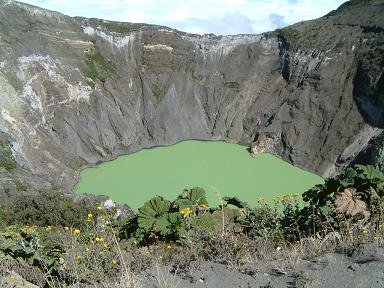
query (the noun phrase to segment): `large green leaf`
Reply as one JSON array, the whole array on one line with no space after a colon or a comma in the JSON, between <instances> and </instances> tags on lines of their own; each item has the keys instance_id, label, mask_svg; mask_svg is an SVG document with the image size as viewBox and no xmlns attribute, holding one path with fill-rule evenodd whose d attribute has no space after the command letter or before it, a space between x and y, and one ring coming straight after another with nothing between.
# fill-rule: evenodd
<instances>
[{"instance_id":1,"label":"large green leaf","mask_svg":"<svg viewBox=\"0 0 384 288\"><path fill-rule=\"evenodd\" d=\"M168 220L168 214L163 214L163 215L156 219L154 223L154 230L164 237L168 235L171 232L169 228L170 224L170 223Z\"/></svg>"},{"instance_id":2,"label":"large green leaf","mask_svg":"<svg viewBox=\"0 0 384 288\"><path fill-rule=\"evenodd\" d=\"M3 261L7 260L11 260L13 259L10 255L6 254L2 251L0 249L0 263Z\"/></svg>"},{"instance_id":3,"label":"large green leaf","mask_svg":"<svg viewBox=\"0 0 384 288\"><path fill-rule=\"evenodd\" d=\"M377 194L381 197L383 197L384 195L384 181L379 183L378 182L376 189Z\"/></svg>"},{"instance_id":4,"label":"large green leaf","mask_svg":"<svg viewBox=\"0 0 384 288\"><path fill-rule=\"evenodd\" d=\"M181 209L188 207L192 208L190 207L197 205L208 205L208 203L206 199L206 193L204 189L199 187L195 187L191 189L185 189L178 197L175 202L176 205Z\"/></svg>"},{"instance_id":5,"label":"large green leaf","mask_svg":"<svg viewBox=\"0 0 384 288\"><path fill-rule=\"evenodd\" d=\"M359 169L367 179L368 180L373 183L376 184L384 181L384 174L371 165L365 165L367 166L361 165L356 165L357 169Z\"/></svg>"},{"instance_id":6,"label":"large green leaf","mask_svg":"<svg viewBox=\"0 0 384 288\"><path fill-rule=\"evenodd\" d=\"M173 225L180 225L180 227L183 223L183 218L180 213L176 212L172 213L170 213L168 214L168 218L169 222Z\"/></svg>"},{"instance_id":7,"label":"large green leaf","mask_svg":"<svg viewBox=\"0 0 384 288\"><path fill-rule=\"evenodd\" d=\"M321 212L324 216L328 216L332 211L332 208L327 205L323 205L325 206L320 206L319 208Z\"/></svg>"},{"instance_id":8,"label":"large green leaf","mask_svg":"<svg viewBox=\"0 0 384 288\"><path fill-rule=\"evenodd\" d=\"M169 213L168 216L168 220L170 223L171 224L170 227L169 227L172 232L172 234L180 238L184 236L186 232L186 227L183 218L179 212L175 212L173 213Z\"/></svg>"},{"instance_id":9,"label":"large green leaf","mask_svg":"<svg viewBox=\"0 0 384 288\"><path fill-rule=\"evenodd\" d=\"M157 196L148 201L139 209L137 222L138 220L138 226L148 231L151 230L157 218L168 212L170 207L170 202L162 197L161 196Z\"/></svg>"},{"instance_id":10,"label":"large green leaf","mask_svg":"<svg viewBox=\"0 0 384 288\"><path fill-rule=\"evenodd\" d=\"M6 251L5 250L15 249L15 247L18 247L17 243L18 242L11 238L7 238L1 235L0 236L0 250Z\"/></svg>"}]
</instances>

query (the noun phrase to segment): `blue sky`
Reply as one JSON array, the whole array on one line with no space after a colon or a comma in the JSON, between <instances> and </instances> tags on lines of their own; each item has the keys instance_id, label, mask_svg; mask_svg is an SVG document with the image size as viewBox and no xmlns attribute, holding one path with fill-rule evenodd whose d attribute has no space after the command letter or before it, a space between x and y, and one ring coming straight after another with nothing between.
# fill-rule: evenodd
<instances>
[{"instance_id":1,"label":"blue sky","mask_svg":"<svg viewBox=\"0 0 384 288\"><path fill-rule=\"evenodd\" d=\"M23 2L60 12L72 16L92 17L118 21L147 23L163 25L178 29L187 32L201 34L210 33L226 35L230 34L257 33L269 31L301 21L320 17L342 4L346 0L191 0L187 1L179 0L79 0L24 0Z\"/></svg>"}]
</instances>

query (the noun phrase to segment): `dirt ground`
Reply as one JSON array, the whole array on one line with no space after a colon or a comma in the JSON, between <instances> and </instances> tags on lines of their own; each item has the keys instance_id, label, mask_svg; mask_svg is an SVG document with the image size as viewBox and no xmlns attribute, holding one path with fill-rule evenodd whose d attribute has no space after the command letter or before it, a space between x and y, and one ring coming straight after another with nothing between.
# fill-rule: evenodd
<instances>
[{"instance_id":1,"label":"dirt ground","mask_svg":"<svg viewBox=\"0 0 384 288\"><path fill-rule=\"evenodd\" d=\"M332 253L326 254L311 261L299 261L290 269L284 269L287 263L278 261L267 263L256 262L245 266L239 269L231 268L226 265L210 262L204 262L197 268L191 269L188 271L178 271L179 276L175 276L168 271L166 267L159 267L156 271L152 271L152 275L148 275L144 281L143 286L147 288L154 287L177 287L181 288L198 287L217 288L244 287L255 287L259 288L268 287L274 288L293 287L301 288L308 287L342 287L355 288L384 287L384 249L378 247L374 244L368 244L357 251L350 251L346 254L336 253ZM158 280L162 280L161 284Z\"/></svg>"}]
</instances>

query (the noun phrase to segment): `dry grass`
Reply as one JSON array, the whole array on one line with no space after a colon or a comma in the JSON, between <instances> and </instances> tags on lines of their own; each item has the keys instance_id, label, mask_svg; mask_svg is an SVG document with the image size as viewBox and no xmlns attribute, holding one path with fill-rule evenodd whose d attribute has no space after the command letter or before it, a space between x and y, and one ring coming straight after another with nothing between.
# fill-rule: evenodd
<instances>
[{"instance_id":1,"label":"dry grass","mask_svg":"<svg viewBox=\"0 0 384 288\"><path fill-rule=\"evenodd\" d=\"M157 288L176 288L180 285L180 281L177 276L177 271L174 272L176 273L171 273L163 264L158 261L155 264L156 273L155 278L155 283Z\"/></svg>"}]
</instances>

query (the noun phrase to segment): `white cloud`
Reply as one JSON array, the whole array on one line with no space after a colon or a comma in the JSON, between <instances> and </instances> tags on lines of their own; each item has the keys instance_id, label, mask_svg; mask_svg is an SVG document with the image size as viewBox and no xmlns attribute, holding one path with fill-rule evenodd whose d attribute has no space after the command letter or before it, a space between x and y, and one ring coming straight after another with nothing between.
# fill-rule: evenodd
<instances>
[{"instance_id":1,"label":"white cloud","mask_svg":"<svg viewBox=\"0 0 384 288\"><path fill-rule=\"evenodd\" d=\"M289 25L301 21L316 18L324 15L342 4L346 0L196 0L192 1L174 0L163 1L153 0L30 0L23 0L27 3L49 9L58 11L71 16L93 17L116 21L149 23L167 26L188 32L202 34L206 33L227 34L259 33L273 30L284 25Z\"/></svg>"}]
</instances>

